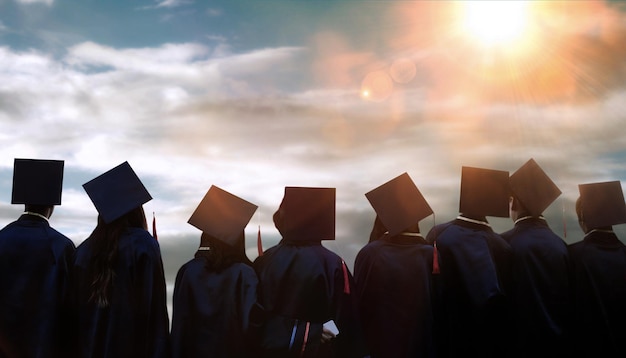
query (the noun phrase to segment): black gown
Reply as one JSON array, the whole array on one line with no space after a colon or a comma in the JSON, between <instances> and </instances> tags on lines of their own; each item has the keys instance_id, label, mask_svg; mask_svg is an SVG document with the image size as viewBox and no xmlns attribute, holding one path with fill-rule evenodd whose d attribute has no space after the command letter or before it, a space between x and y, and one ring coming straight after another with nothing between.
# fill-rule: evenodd
<instances>
[{"instance_id":1,"label":"black gown","mask_svg":"<svg viewBox=\"0 0 626 358\"><path fill-rule=\"evenodd\" d=\"M112 358L133 357L170 357L169 334L169 322L166 301L166 286L159 244L146 230L138 228L127 228L119 239L117 261L114 267L115 274L111 294L111 304L104 309L89 301L91 287L87 269L89 262L94 259L89 238L78 246L74 265L75 283L74 290L78 318L76 343L78 347L78 357L108 357Z\"/></svg>"},{"instance_id":2,"label":"black gown","mask_svg":"<svg viewBox=\"0 0 626 358\"><path fill-rule=\"evenodd\" d=\"M500 234L512 247L512 284L510 288L512 326L511 357L519 357L566 356L570 346L569 336L571 308L569 296L570 292L569 275L569 255L566 243L550 229L544 218L529 217L517 222L512 230Z\"/></svg>"},{"instance_id":3,"label":"black gown","mask_svg":"<svg viewBox=\"0 0 626 358\"><path fill-rule=\"evenodd\" d=\"M612 231L592 231L586 235L583 240L569 245L570 259L572 266L574 313L575 345L577 357L626 357L626 279L626 247Z\"/></svg>"},{"instance_id":4,"label":"black gown","mask_svg":"<svg viewBox=\"0 0 626 358\"><path fill-rule=\"evenodd\" d=\"M55 357L66 356L69 337L64 335L68 332L67 319L69 306L68 293L72 262L75 246L71 240L51 227L45 219L32 215L24 214L17 220L9 224L0 231L0 317L0 357Z\"/></svg>"},{"instance_id":5,"label":"black gown","mask_svg":"<svg viewBox=\"0 0 626 358\"><path fill-rule=\"evenodd\" d=\"M356 257L354 272L360 315L370 353L373 358L435 357L434 322L437 300L434 296L432 279L433 247L420 236L416 237L399 234L394 237L385 236L368 244L360 250Z\"/></svg>"},{"instance_id":6,"label":"black gown","mask_svg":"<svg viewBox=\"0 0 626 358\"><path fill-rule=\"evenodd\" d=\"M295 355L282 355L266 350L261 353L264 357L289 357L293 356L316 357L340 357L345 358L365 356L364 344L357 312L356 299L354 293L354 283L352 275L338 255L324 247L320 242L293 242L282 240L279 244L268 249L253 262L259 280L258 301L269 317L285 317L307 323L304 331L310 333L308 341L303 344L306 348L305 354L300 355L300 347L296 347ZM333 319L340 332L331 345L320 345L322 325ZM278 329L269 334L269 339L281 339ZM293 334L299 336L300 329Z\"/></svg>"},{"instance_id":7,"label":"black gown","mask_svg":"<svg viewBox=\"0 0 626 358\"><path fill-rule=\"evenodd\" d=\"M438 253L439 274L435 276L435 281L442 299L441 315L436 321L438 348L438 357L502 357L506 352L508 329L506 288L510 275L509 268L511 249L508 243L492 230L490 226L469 222L460 217L450 222L434 226L427 235L427 241L435 243Z\"/></svg>"},{"instance_id":8,"label":"black gown","mask_svg":"<svg viewBox=\"0 0 626 358\"><path fill-rule=\"evenodd\" d=\"M172 350L174 358L193 357L235 357L250 358L255 350L251 342L249 326L249 318L251 310L256 301L256 293L258 281L256 274L251 266L243 263L234 263L220 272L209 270L206 265L206 258L199 251L195 258L186 263L179 269L176 279L173 297L172 336Z\"/></svg>"}]
</instances>

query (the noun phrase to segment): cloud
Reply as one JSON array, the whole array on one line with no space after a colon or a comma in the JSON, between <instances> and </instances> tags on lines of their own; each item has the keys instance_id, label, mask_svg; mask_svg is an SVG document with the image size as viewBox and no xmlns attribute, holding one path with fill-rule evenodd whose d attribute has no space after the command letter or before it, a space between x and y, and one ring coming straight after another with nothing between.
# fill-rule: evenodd
<instances>
[{"instance_id":1,"label":"cloud","mask_svg":"<svg viewBox=\"0 0 626 358\"><path fill-rule=\"evenodd\" d=\"M191 0L155 0L156 4L154 5L144 6L140 8L141 10L162 9L170 9L179 7L192 4L195 2Z\"/></svg>"},{"instance_id":2,"label":"cloud","mask_svg":"<svg viewBox=\"0 0 626 358\"><path fill-rule=\"evenodd\" d=\"M48 6L52 6L54 2L54 0L16 0L16 2L23 4L36 4L40 3L44 4Z\"/></svg>"},{"instance_id":3,"label":"cloud","mask_svg":"<svg viewBox=\"0 0 626 358\"><path fill-rule=\"evenodd\" d=\"M447 221L456 215L461 165L468 165L513 171L532 156L545 168L565 193L549 214L553 223L562 222L561 204L571 209L577 193L577 183L608 179L622 174L619 164L626 145L621 129L624 98L623 82L600 78L604 94L584 101L558 95L549 101L519 100L491 100L495 94L470 88L459 62L441 61L438 43L425 43L416 54L390 50L386 56L356 48L346 35L326 30L312 37L308 46L266 47L237 52L221 37L214 46L192 42L166 43L154 47L118 48L91 41L76 43L60 58L37 50L19 51L0 46L0 183L5 193L11 188L8 179L13 157L43 157L65 159L68 172L63 204L55 214L54 223L78 243L94 229L96 212L80 185L123 161L129 161L155 198L145 205L147 214L155 211L163 250L178 251L177 242L188 241L183 252L171 253L178 264L193 251L197 231L185 223L206 191L213 183L260 206L250 226L252 238L259 224L267 247L280 239L270 219L288 185L337 187L337 242L324 243L344 254L349 262L368 237L374 214L363 194L405 171L410 174L437 214L435 219L428 219L421 228L426 232L433 222ZM361 82L370 71L388 71L396 58L411 59L416 65L413 79L405 83L396 80L383 101L368 101L361 96ZM606 46L584 47L596 54L582 59L603 58L616 53L609 40L596 40ZM9 220L14 210L6 205L0 208L0 215ZM497 228L509 228L511 221L494 219ZM604 72L589 59L589 71ZM613 60L602 64L612 68Z\"/></svg>"}]
</instances>

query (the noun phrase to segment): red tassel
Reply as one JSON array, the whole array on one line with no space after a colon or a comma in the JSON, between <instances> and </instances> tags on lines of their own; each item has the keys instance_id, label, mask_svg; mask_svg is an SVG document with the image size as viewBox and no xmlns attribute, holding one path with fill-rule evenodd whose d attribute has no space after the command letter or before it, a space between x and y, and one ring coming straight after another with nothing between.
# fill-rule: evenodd
<instances>
[{"instance_id":1,"label":"red tassel","mask_svg":"<svg viewBox=\"0 0 626 358\"><path fill-rule=\"evenodd\" d=\"M440 272L440 270L438 258L438 253L436 243L434 243L433 252L433 268L432 273L435 274L439 274Z\"/></svg>"},{"instance_id":2,"label":"red tassel","mask_svg":"<svg viewBox=\"0 0 626 358\"><path fill-rule=\"evenodd\" d=\"M156 220L154 212L153 213L152 230L153 238L154 236L155 240L159 240L158 239L156 228Z\"/></svg>"},{"instance_id":3,"label":"red tassel","mask_svg":"<svg viewBox=\"0 0 626 358\"><path fill-rule=\"evenodd\" d=\"M259 224L258 231L257 242L258 256L262 256L263 254L262 240L261 239L260 225Z\"/></svg>"},{"instance_id":4,"label":"red tassel","mask_svg":"<svg viewBox=\"0 0 626 358\"><path fill-rule=\"evenodd\" d=\"M563 201L562 206L562 219L563 223L564 239L568 238L567 237L566 221L565 214L565 205Z\"/></svg>"},{"instance_id":5,"label":"red tassel","mask_svg":"<svg viewBox=\"0 0 626 358\"><path fill-rule=\"evenodd\" d=\"M303 357L305 352L308 339L309 332L310 328L310 322L307 321L305 328L305 330L303 342L300 354L300 357Z\"/></svg>"},{"instance_id":6,"label":"red tassel","mask_svg":"<svg viewBox=\"0 0 626 358\"><path fill-rule=\"evenodd\" d=\"M342 259L342 265L344 280L344 293L346 294L350 294L350 288L349 279L348 270L344 261Z\"/></svg>"}]
</instances>

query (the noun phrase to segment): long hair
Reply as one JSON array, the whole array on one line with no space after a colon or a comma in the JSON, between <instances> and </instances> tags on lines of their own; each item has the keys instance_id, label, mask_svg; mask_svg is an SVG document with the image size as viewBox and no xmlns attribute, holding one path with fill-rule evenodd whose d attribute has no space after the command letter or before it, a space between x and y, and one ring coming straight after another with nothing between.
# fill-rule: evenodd
<instances>
[{"instance_id":1,"label":"long hair","mask_svg":"<svg viewBox=\"0 0 626 358\"><path fill-rule=\"evenodd\" d=\"M103 221L102 216L98 216L98 224L90 236L92 243L93 260L91 261L88 272L91 279L91 294L89 298L89 302L94 302L100 307L108 307L111 299L111 290L115 276L115 272L114 268L118 255L118 245L119 239L127 228L135 227L147 229L147 224L145 214L142 206L140 206L108 224Z\"/></svg>"},{"instance_id":2,"label":"long hair","mask_svg":"<svg viewBox=\"0 0 626 358\"><path fill-rule=\"evenodd\" d=\"M201 238L201 246L210 248L205 251L199 251L196 253L196 257L205 257L206 261L205 265L209 271L213 271L220 272L235 263L243 263L251 266L252 264L245 252L245 238L243 230L233 247L209 235L202 233Z\"/></svg>"}]
</instances>

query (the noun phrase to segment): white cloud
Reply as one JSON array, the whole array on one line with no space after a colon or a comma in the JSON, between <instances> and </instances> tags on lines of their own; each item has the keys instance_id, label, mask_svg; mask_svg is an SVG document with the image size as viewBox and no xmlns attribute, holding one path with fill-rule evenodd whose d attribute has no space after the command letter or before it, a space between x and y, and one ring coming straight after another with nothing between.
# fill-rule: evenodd
<instances>
[{"instance_id":1,"label":"white cloud","mask_svg":"<svg viewBox=\"0 0 626 358\"><path fill-rule=\"evenodd\" d=\"M15 0L19 3L26 4L34 4L41 3L50 6L52 6L54 2L54 0Z\"/></svg>"},{"instance_id":2,"label":"white cloud","mask_svg":"<svg viewBox=\"0 0 626 358\"><path fill-rule=\"evenodd\" d=\"M175 8L186 5L192 4L195 2L191 0L155 0L156 4L142 7L140 9L144 10L157 9L163 9L161 8L170 9Z\"/></svg>"},{"instance_id":3,"label":"white cloud","mask_svg":"<svg viewBox=\"0 0 626 358\"><path fill-rule=\"evenodd\" d=\"M599 162L596 156L626 149L619 116L623 94L618 93L594 104L567 104L536 105L478 102L460 94L432 95L427 84L396 88L385 102L368 102L359 97L358 81L347 81L345 86L293 85L306 80L308 51L298 47L265 48L243 53L216 53L216 49L196 43L166 44L156 47L119 49L92 42L84 42L71 47L62 61L38 51L17 52L5 47L0 49L0 167L10 168L14 157L51 157L66 160L66 167L88 179L126 160L134 167L155 198L145 205L147 213L156 212L161 241L164 245L196 232L185 222L210 185L216 184L260 206L253 226L260 225L270 244L278 238L270 218L282 198L285 185L331 186L338 188L338 241L332 244L349 256L367 239L372 211L363 194L407 170L437 213L438 222L452 218L457 208L460 166L471 165L514 170L531 156L547 167L570 201L575 199L576 183L614 176L619 169L610 162ZM69 186L63 207L55 214L58 225L77 241L92 230L95 214L79 183Z\"/></svg>"}]
</instances>

